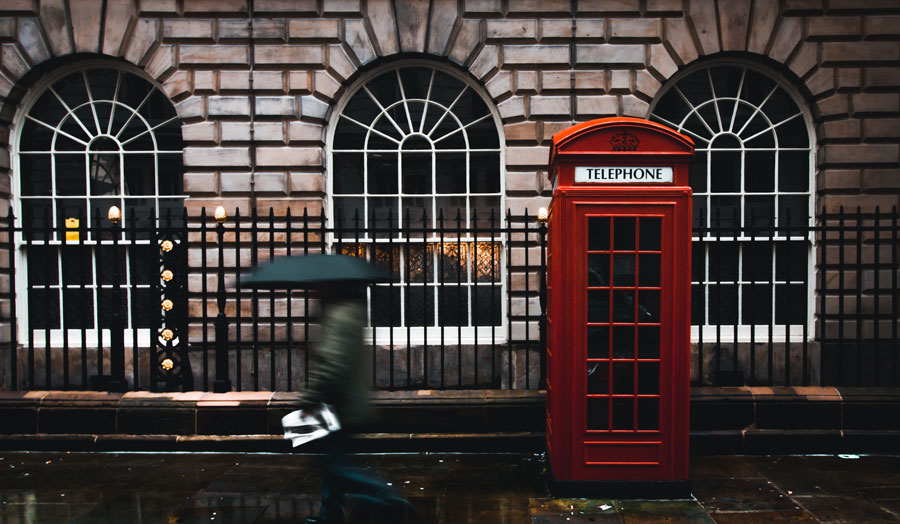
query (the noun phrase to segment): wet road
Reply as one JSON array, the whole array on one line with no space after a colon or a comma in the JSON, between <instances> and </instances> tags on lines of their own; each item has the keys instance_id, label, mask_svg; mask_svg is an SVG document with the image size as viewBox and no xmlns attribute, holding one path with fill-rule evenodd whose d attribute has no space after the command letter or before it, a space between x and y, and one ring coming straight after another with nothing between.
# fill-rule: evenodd
<instances>
[{"instance_id":1,"label":"wet road","mask_svg":"<svg viewBox=\"0 0 900 524\"><path fill-rule=\"evenodd\" d=\"M410 499L414 509L405 522L421 524L694 523L900 523L900 457L896 456L787 456L695 457L692 464L693 500L651 500L555 499L548 494L541 479L542 461L529 454L389 454L356 456L359 464L374 470ZM159 524L283 524L299 522L318 511L318 481L311 456L270 454L72 453L0 453L0 524ZM350 505L348 522L372 522L372 515L360 505Z\"/></svg>"}]
</instances>

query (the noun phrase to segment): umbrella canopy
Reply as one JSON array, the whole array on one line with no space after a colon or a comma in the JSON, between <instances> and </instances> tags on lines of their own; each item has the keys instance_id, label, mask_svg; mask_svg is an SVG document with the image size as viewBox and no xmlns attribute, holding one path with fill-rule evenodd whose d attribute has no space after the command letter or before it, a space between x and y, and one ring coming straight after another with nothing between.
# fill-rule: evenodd
<instances>
[{"instance_id":1,"label":"umbrella canopy","mask_svg":"<svg viewBox=\"0 0 900 524\"><path fill-rule=\"evenodd\" d=\"M249 272L242 277L241 284L246 287L269 288L284 288L305 287L332 284L366 284L376 282L387 282L393 280L391 273L360 258L346 255L316 254L301 255L280 257Z\"/></svg>"}]
</instances>

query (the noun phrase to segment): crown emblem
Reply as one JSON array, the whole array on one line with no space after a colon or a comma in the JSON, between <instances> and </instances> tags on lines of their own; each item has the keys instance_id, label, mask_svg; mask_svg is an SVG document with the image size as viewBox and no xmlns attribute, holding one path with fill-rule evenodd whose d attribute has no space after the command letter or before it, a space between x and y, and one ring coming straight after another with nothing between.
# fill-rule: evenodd
<instances>
[{"instance_id":1,"label":"crown emblem","mask_svg":"<svg viewBox=\"0 0 900 524\"><path fill-rule=\"evenodd\" d=\"M635 151L639 144L639 140L636 136L626 133L624 130L621 134L615 135L609 140L612 147L613 151Z\"/></svg>"}]
</instances>

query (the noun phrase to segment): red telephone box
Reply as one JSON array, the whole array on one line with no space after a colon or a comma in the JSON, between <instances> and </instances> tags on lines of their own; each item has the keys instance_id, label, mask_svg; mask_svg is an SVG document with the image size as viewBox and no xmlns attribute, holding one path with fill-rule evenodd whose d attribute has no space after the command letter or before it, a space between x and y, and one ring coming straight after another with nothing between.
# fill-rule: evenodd
<instances>
[{"instance_id":1,"label":"red telephone box","mask_svg":"<svg viewBox=\"0 0 900 524\"><path fill-rule=\"evenodd\" d=\"M552 474L551 489L558 494L587 495L635 494L688 495L691 202L688 167L695 148L691 139L664 126L635 118L608 118L582 123L554 135L548 174L555 190L548 220L547 351L547 445Z\"/></svg>"}]
</instances>

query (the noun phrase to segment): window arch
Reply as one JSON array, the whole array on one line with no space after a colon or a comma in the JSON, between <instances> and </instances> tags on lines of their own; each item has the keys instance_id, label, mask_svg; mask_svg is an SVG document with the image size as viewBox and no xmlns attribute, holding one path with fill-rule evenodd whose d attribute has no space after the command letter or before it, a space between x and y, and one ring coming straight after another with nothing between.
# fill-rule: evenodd
<instances>
[{"instance_id":1,"label":"window arch","mask_svg":"<svg viewBox=\"0 0 900 524\"><path fill-rule=\"evenodd\" d=\"M54 337L65 329L92 330L109 327L109 311L116 306L112 302L111 264L101 264L112 259L112 237L106 221L109 208L116 205L121 211L122 240L128 240L128 248L120 247L123 308L131 313L125 323L127 328L147 328L159 305L152 293L152 281L157 275L158 246L150 229L167 216L179 222L183 208L182 165L183 146L180 121L169 98L138 71L119 64L98 61L64 69L51 76L26 99L16 125L15 152L15 202L22 229L18 267L25 267L26 277L18 280L27 286L28 328L56 330Z\"/></svg>"},{"instance_id":2,"label":"window arch","mask_svg":"<svg viewBox=\"0 0 900 524\"><path fill-rule=\"evenodd\" d=\"M704 63L681 72L661 91L651 109L651 119L667 125L693 138L697 150L691 169L691 185L694 191L694 234L692 324L749 326L806 325L809 321L808 300L786 300L787 294L809 297L812 291L806 284L811 269L812 243L804 230L812 218L813 143L809 116L802 102L784 81L753 65L728 60Z\"/></svg>"},{"instance_id":3,"label":"window arch","mask_svg":"<svg viewBox=\"0 0 900 524\"><path fill-rule=\"evenodd\" d=\"M428 62L404 62L376 70L355 82L336 112L329 133L329 212L339 250L359 249L377 263L393 268L402 285L398 287L375 287L372 291L372 327L500 325L502 302L500 298L502 245L499 230L502 223L503 165L499 115L477 86L454 70ZM439 286L447 280L459 285L457 290ZM408 241L402 249L395 247L400 239Z\"/></svg>"}]
</instances>

